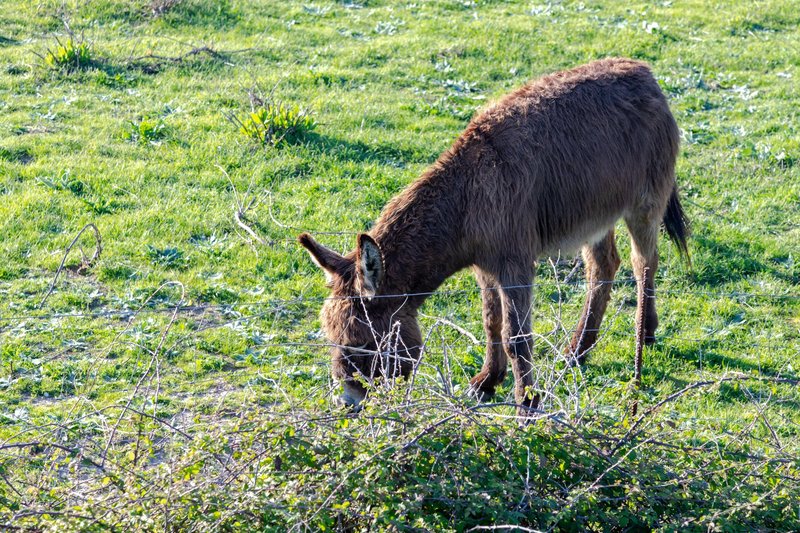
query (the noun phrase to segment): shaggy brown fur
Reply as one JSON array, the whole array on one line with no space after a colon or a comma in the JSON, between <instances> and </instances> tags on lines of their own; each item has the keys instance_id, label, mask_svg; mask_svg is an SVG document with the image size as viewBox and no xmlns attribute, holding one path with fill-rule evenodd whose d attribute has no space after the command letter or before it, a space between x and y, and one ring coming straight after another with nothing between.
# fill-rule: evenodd
<instances>
[{"instance_id":1,"label":"shaggy brown fur","mask_svg":"<svg viewBox=\"0 0 800 533\"><path fill-rule=\"evenodd\" d=\"M632 263L641 290L637 310L637 364L641 359L641 344L652 342L657 324L653 280L657 265L657 237L661 223L685 253L686 222L677 195L674 169L680 134L664 96L646 64L628 59L605 59L534 80L477 115L453 145L426 172L386 206L371 232L359 235L357 249L344 257L322 246L305 233L298 238L328 275L333 294L320 313L324 329L333 345L333 376L344 383L346 402L359 403L366 391L353 377L357 372L366 377L408 375L419 357L422 341L416 318L418 307L445 279L461 269L472 267L482 290L487 349L483 368L471 381L472 390L482 398L491 396L505 375L509 359L515 376L515 397L522 413L538 404L531 371L530 305L534 263L538 257L583 249L590 292L568 352L580 362L594 344L620 260L614 242L613 224L623 217L632 237Z\"/></svg>"}]
</instances>

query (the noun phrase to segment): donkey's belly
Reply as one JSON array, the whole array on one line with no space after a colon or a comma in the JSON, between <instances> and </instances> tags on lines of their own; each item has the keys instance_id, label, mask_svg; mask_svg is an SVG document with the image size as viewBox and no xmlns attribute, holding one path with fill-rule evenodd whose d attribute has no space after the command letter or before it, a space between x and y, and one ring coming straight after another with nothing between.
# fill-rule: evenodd
<instances>
[{"instance_id":1,"label":"donkey's belly","mask_svg":"<svg viewBox=\"0 0 800 533\"><path fill-rule=\"evenodd\" d=\"M616 221L621 217L617 216L599 223L584 225L578 230L562 236L553 242L545 243L541 255L544 257L549 257L554 259L567 257L575 255L584 245L593 245L602 240L605 236L614 226Z\"/></svg>"}]
</instances>

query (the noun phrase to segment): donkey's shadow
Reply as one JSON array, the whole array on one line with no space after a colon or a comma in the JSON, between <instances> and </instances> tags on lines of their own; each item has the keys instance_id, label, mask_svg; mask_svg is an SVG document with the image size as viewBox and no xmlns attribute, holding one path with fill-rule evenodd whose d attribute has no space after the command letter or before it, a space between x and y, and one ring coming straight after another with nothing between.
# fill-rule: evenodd
<instances>
[{"instance_id":1,"label":"donkey's shadow","mask_svg":"<svg viewBox=\"0 0 800 533\"><path fill-rule=\"evenodd\" d=\"M436 160L441 150L429 146L420 149L392 144L368 144L362 141L353 141L326 135L315 132L311 132L306 139L310 146L328 156L344 162L370 163L402 168L409 164L429 164Z\"/></svg>"},{"instance_id":2,"label":"donkey's shadow","mask_svg":"<svg viewBox=\"0 0 800 533\"><path fill-rule=\"evenodd\" d=\"M734 282L761 274L768 274L783 281L793 284L800 284L800 276L797 272L782 270L776 265L760 259L764 254L764 248L758 241L741 239L735 241L718 239L705 234L695 234L692 239L695 256L692 278L695 283L708 286L716 286L725 283Z\"/></svg>"}]
</instances>

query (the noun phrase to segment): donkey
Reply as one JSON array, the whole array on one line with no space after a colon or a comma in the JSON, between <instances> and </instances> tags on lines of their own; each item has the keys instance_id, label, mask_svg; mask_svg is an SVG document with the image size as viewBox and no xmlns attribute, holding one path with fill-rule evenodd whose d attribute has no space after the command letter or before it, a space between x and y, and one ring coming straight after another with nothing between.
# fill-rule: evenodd
<instances>
[{"instance_id":1,"label":"donkey","mask_svg":"<svg viewBox=\"0 0 800 533\"><path fill-rule=\"evenodd\" d=\"M578 325L565 356L581 364L595 343L620 259L615 245L614 226L623 217L632 239L632 262L638 289L636 316L636 381L640 377L642 345L654 343L657 324L654 279L658 261L657 240L661 224L686 259L688 224L679 200L674 172L680 133L664 96L646 63L611 57L533 80L476 115L450 148L414 182L386 205L371 231L357 235L357 249L344 256L317 243L307 232L297 237L326 275L332 293L321 309L321 324L332 345L332 376L343 384L343 401L357 406L367 395L361 378L408 376L421 355L423 341L417 321L418 308L450 275L471 266L482 290L483 320L487 343L483 367L470 381L470 391L483 401L491 397L506 375L508 359L512 365L518 414L522 416L539 406L533 380L530 313L533 266L537 258L582 250L589 289Z\"/></svg>"}]
</instances>

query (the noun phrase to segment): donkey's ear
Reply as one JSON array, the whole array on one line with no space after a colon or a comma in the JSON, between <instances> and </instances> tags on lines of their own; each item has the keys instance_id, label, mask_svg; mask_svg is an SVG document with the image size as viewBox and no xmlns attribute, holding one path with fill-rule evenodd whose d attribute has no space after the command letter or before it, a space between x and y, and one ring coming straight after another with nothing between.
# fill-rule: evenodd
<instances>
[{"instance_id":1,"label":"donkey's ear","mask_svg":"<svg viewBox=\"0 0 800 533\"><path fill-rule=\"evenodd\" d=\"M368 298L374 297L380 289L384 274L384 265L382 253L376 241L372 237L362 232L358 237L357 259L358 275L361 285L362 295Z\"/></svg>"},{"instance_id":2,"label":"donkey's ear","mask_svg":"<svg viewBox=\"0 0 800 533\"><path fill-rule=\"evenodd\" d=\"M308 251L312 259L318 266L322 268L329 282L336 276L340 276L352 265L351 261L334 251L318 243L307 233L303 233L298 236L298 240Z\"/></svg>"}]
</instances>

